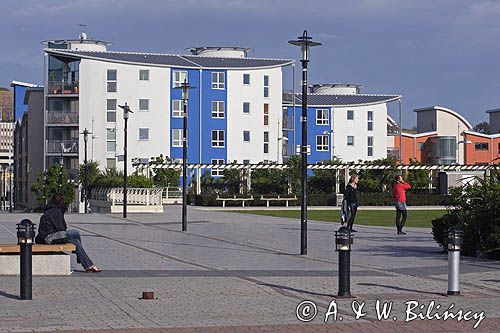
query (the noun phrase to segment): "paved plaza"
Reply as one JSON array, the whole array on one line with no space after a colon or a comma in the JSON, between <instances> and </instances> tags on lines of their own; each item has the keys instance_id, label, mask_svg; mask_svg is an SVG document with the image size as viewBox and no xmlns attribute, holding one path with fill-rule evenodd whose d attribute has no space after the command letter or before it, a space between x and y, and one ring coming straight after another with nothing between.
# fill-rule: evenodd
<instances>
[{"instance_id":1,"label":"paved plaza","mask_svg":"<svg viewBox=\"0 0 500 333\"><path fill-rule=\"evenodd\" d=\"M180 206L166 206L164 214L130 214L126 220L119 215L73 214L65 216L70 226L81 231L87 252L104 271L99 274L84 273L72 255L73 275L57 277L33 277L33 301L19 301L19 277L0 276L0 332L49 331L74 331L85 330L100 332L110 329L120 332L293 332L355 332L369 330L373 332L497 332L500 325L500 262L464 257L461 266L461 296L447 298L447 256L433 240L430 229L408 228L406 236L397 236L394 228L357 226L351 259L351 299L336 298L338 287L338 256L334 249L334 232L340 225L335 223L309 221L308 256L300 256L300 220L258 216L188 207L188 232L180 232ZM39 214L16 214L0 213L0 243L16 243L15 226L24 217L38 224ZM386 319L377 319L377 313L384 306L393 306ZM155 300L141 300L142 291L154 291ZM444 315L451 313L457 316L444 320ZM332 314L324 321L329 308Z\"/></svg>"}]
</instances>

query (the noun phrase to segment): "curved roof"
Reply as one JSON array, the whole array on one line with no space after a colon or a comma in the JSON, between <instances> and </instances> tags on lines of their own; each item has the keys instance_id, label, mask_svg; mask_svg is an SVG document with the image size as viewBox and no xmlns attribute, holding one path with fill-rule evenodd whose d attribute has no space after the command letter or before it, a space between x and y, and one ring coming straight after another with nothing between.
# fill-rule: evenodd
<instances>
[{"instance_id":1,"label":"curved roof","mask_svg":"<svg viewBox=\"0 0 500 333\"><path fill-rule=\"evenodd\" d=\"M50 54L86 59L90 59L118 63L139 65L163 67L199 68L222 69L229 68L236 69L265 68L272 68L284 66L294 63L294 60L286 59L247 58L214 57L210 56L183 55L127 52L80 51L53 49L45 49L46 52Z\"/></svg>"},{"instance_id":2,"label":"curved roof","mask_svg":"<svg viewBox=\"0 0 500 333\"><path fill-rule=\"evenodd\" d=\"M461 115L454 111L445 107L439 106L433 106L431 107L430 107L415 109L414 112L422 112L432 110L442 111L450 114L462 121L470 130L472 127L472 126L467 119L466 119Z\"/></svg>"},{"instance_id":3,"label":"curved roof","mask_svg":"<svg viewBox=\"0 0 500 333\"><path fill-rule=\"evenodd\" d=\"M390 102L397 100L402 97L399 95L388 95L366 94L318 94L312 93L307 95L307 105L313 107L321 106L328 107L336 107L334 106L342 107L366 105L371 105ZM302 94L295 94L295 103L299 105L302 101ZM286 92L284 95L284 103L289 104L293 103L291 96L285 96Z\"/></svg>"}]
</instances>

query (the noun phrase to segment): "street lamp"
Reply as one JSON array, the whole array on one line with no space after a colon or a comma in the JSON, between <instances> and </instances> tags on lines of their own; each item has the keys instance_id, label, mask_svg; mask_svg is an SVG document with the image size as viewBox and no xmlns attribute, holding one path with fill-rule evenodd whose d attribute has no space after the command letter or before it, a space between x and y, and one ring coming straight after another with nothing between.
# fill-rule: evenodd
<instances>
[{"instance_id":1,"label":"street lamp","mask_svg":"<svg viewBox=\"0 0 500 333\"><path fill-rule=\"evenodd\" d=\"M182 221L182 231L187 231L187 121L188 115L187 110L189 94L189 89L195 88L194 86L190 86L186 79L182 82L180 86L173 88L182 90L183 110L183 173L182 177L183 181L183 188Z\"/></svg>"},{"instance_id":2,"label":"street lamp","mask_svg":"<svg viewBox=\"0 0 500 333\"><path fill-rule=\"evenodd\" d=\"M85 128L83 132L79 134L83 134L84 138L84 176L83 189L84 209L84 213L87 213L88 201L88 168L87 153L88 135L92 133L87 130L89 129Z\"/></svg>"},{"instance_id":3,"label":"street lamp","mask_svg":"<svg viewBox=\"0 0 500 333\"><path fill-rule=\"evenodd\" d=\"M307 153L308 149L307 144L307 67L309 60L309 47L322 45L320 43L312 41L312 37L307 36L307 30L304 30L303 35L297 38L299 40L291 40L287 43L301 47L302 81L302 115L301 119L302 135L302 143L300 148L300 152L302 157L301 172L301 255L307 255Z\"/></svg>"},{"instance_id":4,"label":"street lamp","mask_svg":"<svg viewBox=\"0 0 500 333\"><path fill-rule=\"evenodd\" d=\"M123 218L127 218L127 124L129 116L129 113L133 113L127 103L124 104L126 105L119 105L120 108L123 109L124 129L124 183L123 204Z\"/></svg>"},{"instance_id":5,"label":"street lamp","mask_svg":"<svg viewBox=\"0 0 500 333\"><path fill-rule=\"evenodd\" d=\"M59 159L59 190L63 189L62 188L63 178L63 168L64 158L63 153L65 149L64 144L61 140L60 147L61 151Z\"/></svg>"}]
</instances>

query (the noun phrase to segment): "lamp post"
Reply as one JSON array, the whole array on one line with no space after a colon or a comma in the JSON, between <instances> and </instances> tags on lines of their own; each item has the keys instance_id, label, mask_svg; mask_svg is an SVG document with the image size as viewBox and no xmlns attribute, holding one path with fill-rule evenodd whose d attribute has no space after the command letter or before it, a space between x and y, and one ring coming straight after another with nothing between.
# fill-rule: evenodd
<instances>
[{"instance_id":1,"label":"lamp post","mask_svg":"<svg viewBox=\"0 0 500 333\"><path fill-rule=\"evenodd\" d=\"M461 246L463 243L463 237L464 233L460 228L456 227L449 227L447 235L448 262L448 290L447 294L451 296L460 295L459 281L460 261L460 256Z\"/></svg>"},{"instance_id":2,"label":"lamp post","mask_svg":"<svg viewBox=\"0 0 500 333\"><path fill-rule=\"evenodd\" d=\"M32 300L32 246L35 235L34 225L29 219L23 219L17 226L17 231L18 245L20 245L20 299L25 300Z\"/></svg>"},{"instance_id":3,"label":"lamp post","mask_svg":"<svg viewBox=\"0 0 500 333\"><path fill-rule=\"evenodd\" d=\"M64 149L64 144L62 141L60 144L61 154L60 152L59 163L59 190L63 189L62 188L63 178L63 168L64 158L63 154L65 147Z\"/></svg>"},{"instance_id":4,"label":"lamp post","mask_svg":"<svg viewBox=\"0 0 500 333\"><path fill-rule=\"evenodd\" d=\"M90 133L86 127L83 132L79 134L83 134L84 138L84 176L83 189L84 209L84 213L87 213L88 201L88 163L87 159L88 137L89 134L93 134L91 132Z\"/></svg>"},{"instance_id":5,"label":"lamp post","mask_svg":"<svg viewBox=\"0 0 500 333\"><path fill-rule=\"evenodd\" d=\"M307 30L304 30L303 35L296 40L291 40L287 43L301 47L302 80L302 115L301 119L302 137L300 151L302 157L301 170L301 255L307 255L307 153L308 149L307 142L307 68L309 60L309 47L322 45L320 43L312 41L312 37L308 37Z\"/></svg>"},{"instance_id":6,"label":"lamp post","mask_svg":"<svg viewBox=\"0 0 500 333\"><path fill-rule=\"evenodd\" d=\"M462 140L457 142L457 164L460 164L460 144L464 144L464 163L462 164L466 164L466 146L467 144L471 144L474 143L470 140Z\"/></svg>"},{"instance_id":7,"label":"lamp post","mask_svg":"<svg viewBox=\"0 0 500 333\"><path fill-rule=\"evenodd\" d=\"M186 79L179 87L175 87L175 89L182 89L183 111L183 174L182 176L183 184L182 217L182 231L187 231L187 130L188 108L189 89L193 89L194 87L189 85Z\"/></svg>"},{"instance_id":8,"label":"lamp post","mask_svg":"<svg viewBox=\"0 0 500 333\"><path fill-rule=\"evenodd\" d=\"M123 218L127 218L127 124L129 116L129 113L133 113L127 103L124 104L126 105L119 105L120 108L123 109L124 129L124 183L123 204Z\"/></svg>"},{"instance_id":9,"label":"lamp post","mask_svg":"<svg viewBox=\"0 0 500 333\"><path fill-rule=\"evenodd\" d=\"M13 202L14 204L13 195L13 183L14 167L14 163L12 163L10 167L9 187L10 191L9 200L9 212L12 213L13 211Z\"/></svg>"},{"instance_id":10,"label":"lamp post","mask_svg":"<svg viewBox=\"0 0 500 333\"><path fill-rule=\"evenodd\" d=\"M339 287L338 296L347 298L352 297L350 290L350 260L351 244L353 244L353 238L350 231L347 227L342 227L337 231L335 233L336 251L339 252L339 268L338 272L339 282Z\"/></svg>"}]
</instances>

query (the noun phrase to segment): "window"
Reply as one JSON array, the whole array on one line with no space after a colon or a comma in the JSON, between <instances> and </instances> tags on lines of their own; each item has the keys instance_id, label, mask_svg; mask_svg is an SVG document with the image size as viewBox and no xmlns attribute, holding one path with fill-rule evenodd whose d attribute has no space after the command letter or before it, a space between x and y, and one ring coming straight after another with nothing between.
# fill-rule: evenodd
<instances>
[{"instance_id":1,"label":"window","mask_svg":"<svg viewBox=\"0 0 500 333\"><path fill-rule=\"evenodd\" d=\"M172 100L172 117L177 118L183 117L183 100Z\"/></svg>"},{"instance_id":2,"label":"window","mask_svg":"<svg viewBox=\"0 0 500 333\"><path fill-rule=\"evenodd\" d=\"M116 129L114 128L107 128L106 140L106 151L109 152L116 152Z\"/></svg>"},{"instance_id":3,"label":"window","mask_svg":"<svg viewBox=\"0 0 500 333\"><path fill-rule=\"evenodd\" d=\"M117 70L115 69L110 69L108 70L107 71L107 92L116 92L117 90Z\"/></svg>"},{"instance_id":4,"label":"window","mask_svg":"<svg viewBox=\"0 0 500 333\"><path fill-rule=\"evenodd\" d=\"M367 140L367 144L368 148L367 155L371 157L372 155L373 157L373 152L374 140L373 136L368 136Z\"/></svg>"},{"instance_id":5,"label":"window","mask_svg":"<svg viewBox=\"0 0 500 333\"><path fill-rule=\"evenodd\" d=\"M172 147L181 147L183 146L182 142L183 136L183 129L172 129L172 138L171 143L172 141Z\"/></svg>"},{"instance_id":6,"label":"window","mask_svg":"<svg viewBox=\"0 0 500 333\"><path fill-rule=\"evenodd\" d=\"M269 97L269 77L268 75L264 75L264 97Z\"/></svg>"},{"instance_id":7,"label":"window","mask_svg":"<svg viewBox=\"0 0 500 333\"><path fill-rule=\"evenodd\" d=\"M176 70L174 71L173 72L173 87L180 87L182 83L188 80L188 75L187 71L180 71Z\"/></svg>"},{"instance_id":8,"label":"window","mask_svg":"<svg viewBox=\"0 0 500 333\"><path fill-rule=\"evenodd\" d=\"M250 160L246 159L244 159L243 162L244 165L249 165L250 164Z\"/></svg>"},{"instance_id":9,"label":"window","mask_svg":"<svg viewBox=\"0 0 500 333\"><path fill-rule=\"evenodd\" d=\"M367 127L368 131L373 131L373 111L368 111L367 114L367 121L368 119Z\"/></svg>"},{"instance_id":10,"label":"window","mask_svg":"<svg viewBox=\"0 0 500 333\"><path fill-rule=\"evenodd\" d=\"M139 111L149 111L149 99L139 99Z\"/></svg>"},{"instance_id":11,"label":"window","mask_svg":"<svg viewBox=\"0 0 500 333\"><path fill-rule=\"evenodd\" d=\"M498 143L498 154L500 154L500 143Z\"/></svg>"},{"instance_id":12,"label":"window","mask_svg":"<svg viewBox=\"0 0 500 333\"><path fill-rule=\"evenodd\" d=\"M264 106L264 125L267 126L269 125L269 104L265 103Z\"/></svg>"},{"instance_id":13,"label":"window","mask_svg":"<svg viewBox=\"0 0 500 333\"><path fill-rule=\"evenodd\" d=\"M211 175L215 177L222 177L224 173L224 169L220 169L215 167L211 169ZM211 159L211 164L214 165L222 165L225 163L224 159Z\"/></svg>"},{"instance_id":14,"label":"window","mask_svg":"<svg viewBox=\"0 0 500 333\"><path fill-rule=\"evenodd\" d=\"M249 85L250 83L250 74L243 74L243 84L245 85Z\"/></svg>"},{"instance_id":15,"label":"window","mask_svg":"<svg viewBox=\"0 0 500 333\"><path fill-rule=\"evenodd\" d=\"M352 110L347 110L347 120L354 120L354 111Z\"/></svg>"},{"instance_id":16,"label":"window","mask_svg":"<svg viewBox=\"0 0 500 333\"><path fill-rule=\"evenodd\" d=\"M243 131L243 141L246 142L250 142L250 131Z\"/></svg>"},{"instance_id":17,"label":"window","mask_svg":"<svg viewBox=\"0 0 500 333\"><path fill-rule=\"evenodd\" d=\"M212 101L212 118L224 118L225 116L225 102L223 101Z\"/></svg>"},{"instance_id":18,"label":"window","mask_svg":"<svg viewBox=\"0 0 500 333\"><path fill-rule=\"evenodd\" d=\"M268 131L264 131L264 153L269 153L269 133Z\"/></svg>"},{"instance_id":19,"label":"window","mask_svg":"<svg viewBox=\"0 0 500 333\"><path fill-rule=\"evenodd\" d=\"M139 140L149 140L149 128L139 128Z\"/></svg>"},{"instance_id":20,"label":"window","mask_svg":"<svg viewBox=\"0 0 500 333\"><path fill-rule=\"evenodd\" d=\"M347 145L349 146L353 146L354 144L354 136L347 136Z\"/></svg>"},{"instance_id":21,"label":"window","mask_svg":"<svg viewBox=\"0 0 500 333\"><path fill-rule=\"evenodd\" d=\"M116 169L116 159L114 158L107 158L106 161L106 168L109 169Z\"/></svg>"},{"instance_id":22,"label":"window","mask_svg":"<svg viewBox=\"0 0 500 333\"><path fill-rule=\"evenodd\" d=\"M212 130L211 133L211 146L215 148L222 147L224 147L225 143L225 134L224 130Z\"/></svg>"},{"instance_id":23,"label":"window","mask_svg":"<svg viewBox=\"0 0 500 333\"><path fill-rule=\"evenodd\" d=\"M107 113L107 122L116 122L116 112L117 100L115 99L107 99L107 109L106 107Z\"/></svg>"},{"instance_id":24,"label":"window","mask_svg":"<svg viewBox=\"0 0 500 333\"><path fill-rule=\"evenodd\" d=\"M476 143L475 146L475 150L488 150L489 148L489 147L488 143Z\"/></svg>"},{"instance_id":25,"label":"window","mask_svg":"<svg viewBox=\"0 0 500 333\"><path fill-rule=\"evenodd\" d=\"M225 73L223 72L212 72L212 89L225 89Z\"/></svg>"},{"instance_id":26,"label":"window","mask_svg":"<svg viewBox=\"0 0 500 333\"><path fill-rule=\"evenodd\" d=\"M250 113L250 103L248 102L243 102L243 113Z\"/></svg>"},{"instance_id":27,"label":"window","mask_svg":"<svg viewBox=\"0 0 500 333\"><path fill-rule=\"evenodd\" d=\"M329 110L327 109L317 109L316 112L316 124L319 125L329 125Z\"/></svg>"},{"instance_id":28,"label":"window","mask_svg":"<svg viewBox=\"0 0 500 333\"><path fill-rule=\"evenodd\" d=\"M139 80L142 81L149 81L149 70L139 70Z\"/></svg>"},{"instance_id":29,"label":"window","mask_svg":"<svg viewBox=\"0 0 500 333\"><path fill-rule=\"evenodd\" d=\"M329 136L327 135L320 135L316 136L316 150L319 151L328 151L329 149Z\"/></svg>"}]
</instances>

